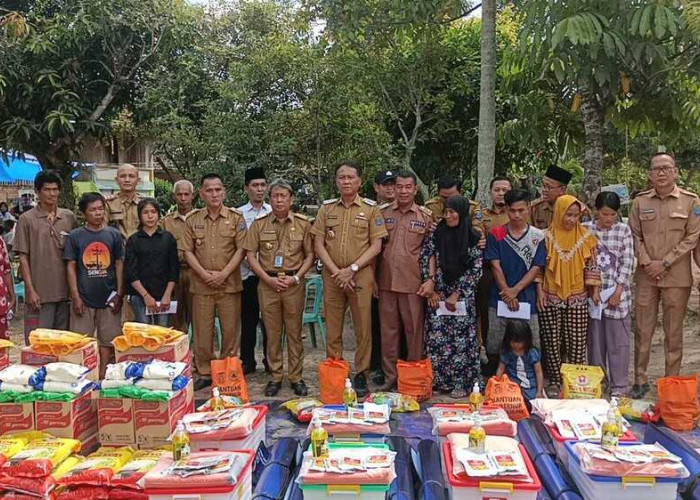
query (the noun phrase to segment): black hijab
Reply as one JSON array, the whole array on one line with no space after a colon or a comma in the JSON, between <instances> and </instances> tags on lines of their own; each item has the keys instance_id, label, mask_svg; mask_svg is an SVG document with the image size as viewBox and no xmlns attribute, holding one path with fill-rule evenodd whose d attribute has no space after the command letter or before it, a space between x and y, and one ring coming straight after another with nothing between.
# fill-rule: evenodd
<instances>
[{"instance_id":1,"label":"black hijab","mask_svg":"<svg viewBox=\"0 0 700 500\"><path fill-rule=\"evenodd\" d=\"M463 196L452 196L445 201L445 209L451 209L459 214L459 224L454 227L448 227L444 219L440 221L435 232L436 246L439 256L439 264L447 285L453 285L472 264L472 258L469 250L478 243L478 236L471 227L469 208L469 203Z\"/></svg>"}]
</instances>

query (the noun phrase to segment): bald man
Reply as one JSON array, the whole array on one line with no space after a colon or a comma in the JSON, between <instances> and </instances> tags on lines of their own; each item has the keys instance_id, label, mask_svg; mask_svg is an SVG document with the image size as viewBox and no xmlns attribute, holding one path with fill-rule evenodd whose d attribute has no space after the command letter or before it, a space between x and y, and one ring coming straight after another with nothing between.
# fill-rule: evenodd
<instances>
[{"instance_id":1,"label":"bald man","mask_svg":"<svg viewBox=\"0 0 700 500\"><path fill-rule=\"evenodd\" d=\"M134 165L128 164L121 164L118 168L115 180L119 188L118 192L107 198L106 211L108 224L118 229L123 239L125 240L137 231L139 223L137 210L137 206L140 199L136 191L139 181L138 169Z\"/></svg>"}]
</instances>

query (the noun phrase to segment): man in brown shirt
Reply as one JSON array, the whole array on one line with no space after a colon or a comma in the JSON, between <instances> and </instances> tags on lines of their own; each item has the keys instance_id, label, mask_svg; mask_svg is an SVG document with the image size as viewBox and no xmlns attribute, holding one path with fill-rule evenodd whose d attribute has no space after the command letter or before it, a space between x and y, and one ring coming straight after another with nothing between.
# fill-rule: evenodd
<instances>
[{"instance_id":1,"label":"man in brown shirt","mask_svg":"<svg viewBox=\"0 0 700 500\"><path fill-rule=\"evenodd\" d=\"M379 390L390 391L396 387L397 381L396 363L398 358L401 332L405 333L408 361L419 361L423 355L425 300L417 294L422 283L419 265L419 258L424 239L430 235L432 227L432 213L427 208L416 206L417 180L412 172L401 172L396 180L396 200L382 211L388 235L378 261L378 275L379 301L382 341L382 365L386 380L385 385Z\"/></svg>"},{"instance_id":2,"label":"man in brown shirt","mask_svg":"<svg viewBox=\"0 0 700 500\"><path fill-rule=\"evenodd\" d=\"M303 360L302 325L305 295L304 276L314 262L313 244L310 231L311 225L305 216L290 211L293 201L293 189L287 181L279 179L270 183L270 202L273 212L258 217L247 232L243 246L246 250L249 267L260 279L258 290L262 314L268 336L266 357L270 368L271 378L265 389L265 396L274 397L282 386L283 374L282 333L286 334L288 354L289 381L295 394L299 396L307 396L308 390L302 378Z\"/></svg>"},{"instance_id":3,"label":"man in brown shirt","mask_svg":"<svg viewBox=\"0 0 700 500\"><path fill-rule=\"evenodd\" d=\"M650 347L657 320L659 302L662 302L664 322L665 376L679 375L682 358L682 328L692 284L690 252L696 247L700 233L700 203L696 194L680 188L676 185L678 170L673 156L668 153L657 153L651 157L649 175L653 188L638 194L633 203L629 219L635 245L635 253L638 260L635 295L636 306L635 359L635 379L630 395L635 398L641 398L650 390L646 372L649 360Z\"/></svg>"},{"instance_id":4,"label":"man in brown shirt","mask_svg":"<svg viewBox=\"0 0 700 500\"><path fill-rule=\"evenodd\" d=\"M63 252L66 236L77 226L76 217L71 211L57 206L62 183L60 176L53 170L44 170L37 174L34 181L34 187L39 200L38 205L20 216L17 224L13 250L19 254L21 271L25 284L25 302L24 333L26 342L30 332L37 328L68 329L70 316L69 301L70 293L67 280L66 265L63 259Z\"/></svg>"},{"instance_id":5,"label":"man in brown shirt","mask_svg":"<svg viewBox=\"0 0 700 500\"><path fill-rule=\"evenodd\" d=\"M138 230L139 222L137 207L140 198L136 192L136 188L139 182L138 168L130 164L121 164L118 168L115 180L119 187L119 191L107 199L106 211L108 223L118 229L125 241Z\"/></svg>"},{"instance_id":6,"label":"man in brown shirt","mask_svg":"<svg viewBox=\"0 0 700 500\"><path fill-rule=\"evenodd\" d=\"M327 325L327 353L329 357L341 358L343 353L342 335L346 306L350 306L356 338L355 365L355 389L360 398L367 393L366 375L369 368L371 345L371 301L374 281L373 260L381 250L382 238L388 235L382 217L375 201L359 197L358 192L361 186L360 167L355 162L345 161L336 170L336 185L341 195L340 199L326 200L320 209L311 232L314 236L315 251L323 263L324 306Z\"/></svg>"},{"instance_id":7,"label":"man in brown shirt","mask_svg":"<svg viewBox=\"0 0 700 500\"><path fill-rule=\"evenodd\" d=\"M164 217L161 222L163 229L173 234L177 242L180 265L180 272L178 282L175 286L174 293L175 298L178 302L178 307L174 322L174 327L181 331L187 332L191 321L192 302L189 290L190 286L190 269L186 257L186 250L184 243L186 228L186 218L192 211L193 194L194 188L191 182L183 179L176 182L173 187L173 194L178 208Z\"/></svg>"},{"instance_id":8,"label":"man in brown shirt","mask_svg":"<svg viewBox=\"0 0 700 500\"><path fill-rule=\"evenodd\" d=\"M567 187L572 178L572 174L566 170L555 165L551 165L546 171L542 181L542 197L532 202L531 211L531 215L532 225L539 229L545 230L550 226L553 216L554 204L557 198L567 193ZM590 215L586 206L582 204L583 210L581 216L581 221L590 220Z\"/></svg>"},{"instance_id":9,"label":"man in brown shirt","mask_svg":"<svg viewBox=\"0 0 700 500\"><path fill-rule=\"evenodd\" d=\"M449 197L462 194L462 181L456 178L449 177L445 177L438 180L438 197L429 200L425 202L425 207L432 212L434 222L438 222L443 218L444 204ZM485 244L485 235L482 224L482 209L478 202L469 199L469 205L471 225L480 234L480 243L481 249Z\"/></svg>"},{"instance_id":10,"label":"man in brown shirt","mask_svg":"<svg viewBox=\"0 0 700 500\"><path fill-rule=\"evenodd\" d=\"M213 345L215 317L218 313L222 330L221 358L238 355L240 344L240 327L242 282L240 272L236 272L244 256L242 245L246 230L245 220L239 211L222 205L226 194L222 178L217 174L211 173L203 176L199 193L206 207L195 211L186 218L187 229L183 241L187 261L192 271L190 291L193 295L193 312L195 364L199 377L195 386L195 391L211 385L210 361L214 358Z\"/></svg>"}]
</instances>

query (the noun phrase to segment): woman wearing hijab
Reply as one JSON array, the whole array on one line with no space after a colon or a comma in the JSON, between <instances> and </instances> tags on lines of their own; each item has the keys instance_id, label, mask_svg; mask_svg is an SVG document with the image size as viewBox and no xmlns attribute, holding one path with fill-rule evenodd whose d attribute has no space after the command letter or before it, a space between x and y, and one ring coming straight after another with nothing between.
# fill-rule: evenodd
<instances>
[{"instance_id":1,"label":"woman wearing hijab","mask_svg":"<svg viewBox=\"0 0 700 500\"><path fill-rule=\"evenodd\" d=\"M475 382L480 380L479 348L476 337L475 289L482 272L482 254L477 246L478 236L471 228L468 201L461 196L452 196L445 201L444 217L431 236L425 239L421 255L421 270L423 282L419 294L427 298L429 307L426 320L426 348L432 364L434 376L434 386L442 393L449 393L454 398L464 398ZM437 315L438 306L451 311L464 308L467 313L460 315Z\"/></svg>"},{"instance_id":2,"label":"woman wearing hijab","mask_svg":"<svg viewBox=\"0 0 700 500\"><path fill-rule=\"evenodd\" d=\"M538 309L540 313L541 340L544 353L544 364L545 372L550 384L549 392L558 394L561 378L562 350L568 364L587 364L587 336L589 311L588 302L589 293L596 305L600 303L599 287L601 283L601 277L596 260L597 237L584 228L579 221L583 206L574 196L564 195L558 198L554 205L554 216L550 226L545 232L547 263L542 284L538 286Z\"/></svg>"}]
</instances>

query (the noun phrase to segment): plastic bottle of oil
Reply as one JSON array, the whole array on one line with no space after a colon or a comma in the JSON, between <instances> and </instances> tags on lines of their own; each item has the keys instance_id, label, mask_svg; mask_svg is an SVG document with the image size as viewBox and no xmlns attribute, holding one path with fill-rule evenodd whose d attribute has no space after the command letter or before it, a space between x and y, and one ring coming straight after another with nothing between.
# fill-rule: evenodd
<instances>
[{"instance_id":1,"label":"plastic bottle of oil","mask_svg":"<svg viewBox=\"0 0 700 500\"><path fill-rule=\"evenodd\" d=\"M314 458L328 458L329 454L328 443L328 432L323 428L319 418L315 417L313 421L313 429L310 437L312 448L312 453Z\"/></svg>"},{"instance_id":2,"label":"plastic bottle of oil","mask_svg":"<svg viewBox=\"0 0 700 500\"><path fill-rule=\"evenodd\" d=\"M623 417L621 412L619 408L617 398L613 397L610 405L613 410L615 417L616 422L618 426L619 436L622 436L625 432L625 426Z\"/></svg>"},{"instance_id":3,"label":"plastic bottle of oil","mask_svg":"<svg viewBox=\"0 0 700 500\"><path fill-rule=\"evenodd\" d=\"M345 388L342 395L343 402L349 411L349 408L357 405L357 396L356 392L352 386L352 384L349 378L346 378L345 384Z\"/></svg>"},{"instance_id":4,"label":"plastic bottle of oil","mask_svg":"<svg viewBox=\"0 0 700 500\"><path fill-rule=\"evenodd\" d=\"M485 442L486 434L485 430L482 426L480 417L476 416L474 418L474 424L471 428L469 432L469 450L475 453L485 453Z\"/></svg>"},{"instance_id":5,"label":"plastic bottle of oil","mask_svg":"<svg viewBox=\"0 0 700 500\"><path fill-rule=\"evenodd\" d=\"M212 398L210 403L210 407L211 411L220 411L225 409L225 405L223 399L220 394L218 387L213 387L212 392Z\"/></svg>"},{"instance_id":6,"label":"plastic bottle of oil","mask_svg":"<svg viewBox=\"0 0 700 500\"><path fill-rule=\"evenodd\" d=\"M478 381L475 381L472 392L469 397L469 401L470 407L472 412L477 412L480 410L484 400L484 396L480 393L480 389Z\"/></svg>"},{"instance_id":7,"label":"plastic bottle of oil","mask_svg":"<svg viewBox=\"0 0 700 500\"><path fill-rule=\"evenodd\" d=\"M172 443L173 459L176 462L187 459L190 454L190 440L182 421L180 420L177 424L176 430L171 441Z\"/></svg>"},{"instance_id":8,"label":"plastic bottle of oil","mask_svg":"<svg viewBox=\"0 0 700 500\"><path fill-rule=\"evenodd\" d=\"M601 447L605 450L612 453L617 449L620 432L613 407L611 406L608 411L607 418L602 427Z\"/></svg>"}]
</instances>

